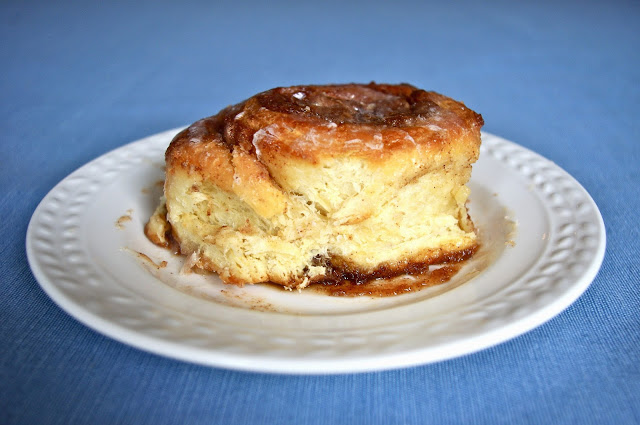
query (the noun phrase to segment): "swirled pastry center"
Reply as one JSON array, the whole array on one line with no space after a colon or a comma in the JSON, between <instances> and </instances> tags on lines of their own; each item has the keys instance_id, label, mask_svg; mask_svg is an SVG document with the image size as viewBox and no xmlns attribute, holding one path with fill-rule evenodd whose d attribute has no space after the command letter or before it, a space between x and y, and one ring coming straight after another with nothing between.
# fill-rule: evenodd
<instances>
[{"instance_id":1,"label":"swirled pastry center","mask_svg":"<svg viewBox=\"0 0 640 425\"><path fill-rule=\"evenodd\" d=\"M446 113L435 101L433 93L418 90L408 85L383 85L371 84L367 86L351 84L352 85L320 86L303 86L279 88L257 95L256 100L261 106L274 112L339 124L364 124L403 127L419 125L431 121L435 122L442 121Z\"/></svg>"}]
</instances>

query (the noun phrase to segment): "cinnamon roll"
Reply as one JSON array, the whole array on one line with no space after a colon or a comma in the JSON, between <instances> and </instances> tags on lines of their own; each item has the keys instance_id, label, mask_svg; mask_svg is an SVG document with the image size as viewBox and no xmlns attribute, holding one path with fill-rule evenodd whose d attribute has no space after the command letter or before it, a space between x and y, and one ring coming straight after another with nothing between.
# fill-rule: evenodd
<instances>
[{"instance_id":1,"label":"cinnamon roll","mask_svg":"<svg viewBox=\"0 0 640 425\"><path fill-rule=\"evenodd\" d=\"M483 118L465 105L440 94L405 85L369 84L282 87L269 90L194 123L175 137L166 151L166 176L163 201L146 226L146 234L155 244L166 245L173 239L188 260L187 265L217 273L224 282L233 284L276 283L289 288L302 288L314 281L347 279L357 281L424 270L428 265L465 259L477 249L477 237L466 207L472 164L478 159Z\"/></svg>"}]
</instances>

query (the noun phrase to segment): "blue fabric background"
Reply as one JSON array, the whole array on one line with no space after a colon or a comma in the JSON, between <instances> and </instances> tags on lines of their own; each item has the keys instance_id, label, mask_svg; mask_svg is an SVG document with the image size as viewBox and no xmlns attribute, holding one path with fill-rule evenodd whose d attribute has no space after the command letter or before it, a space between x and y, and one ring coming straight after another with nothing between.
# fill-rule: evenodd
<instances>
[{"instance_id":1,"label":"blue fabric background","mask_svg":"<svg viewBox=\"0 0 640 425\"><path fill-rule=\"evenodd\" d=\"M350 423L355 424L542 423L611 424L640 423L640 300L638 212L640 208L640 123L640 5L637 1L516 3L507 1L431 3L403 0L392 2L275 2L188 3L168 2L2 2L0 6L0 237L0 424L69 424ZM590 288L570 308L548 323L516 339L472 355L435 364L387 372L331 376L283 376L236 372L187 364L139 351L97 334L71 318L46 297L29 270L23 245L28 221L39 201L55 184L79 166L109 150L148 135L187 124L260 91L283 84L369 81L412 83L460 99L484 115L486 130L526 146L554 161L580 181L599 205L608 231L607 252L602 269Z\"/></svg>"}]
</instances>

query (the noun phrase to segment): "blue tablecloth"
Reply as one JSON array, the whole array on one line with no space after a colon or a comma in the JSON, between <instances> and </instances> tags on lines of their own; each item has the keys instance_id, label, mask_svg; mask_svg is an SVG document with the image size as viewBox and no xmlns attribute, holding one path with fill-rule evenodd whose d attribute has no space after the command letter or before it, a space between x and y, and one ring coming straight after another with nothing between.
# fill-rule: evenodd
<instances>
[{"instance_id":1,"label":"blue tablecloth","mask_svg":"<svg viewBox=\"0 0 640 425\"><path fill-rule=\"evenodd\" d=\"M640 296L639 257L640 163L640 4L636 2L456 2L431 4L414 1L380 2L228 2L224 4L165 2L5 2L1 3L0 224L2 239L0 262L0 424L348 423L379 424L466 423L640 423ZM260 91L283 84L367 81L408 82L458 98L484 115L486 130L525 146L554 161L581 182L598 204L608 230L607 250L602 269L589 289L568 309L548 323L513 340L462 358L394 371L328 376L291 376L237 372L183 363L134 349L92 331L61 310L43 293L27 265L24 243L28 221L39 201L55 184L79 166L109 150L148 135L187 124Z\"/></svg>"}]
</instances>

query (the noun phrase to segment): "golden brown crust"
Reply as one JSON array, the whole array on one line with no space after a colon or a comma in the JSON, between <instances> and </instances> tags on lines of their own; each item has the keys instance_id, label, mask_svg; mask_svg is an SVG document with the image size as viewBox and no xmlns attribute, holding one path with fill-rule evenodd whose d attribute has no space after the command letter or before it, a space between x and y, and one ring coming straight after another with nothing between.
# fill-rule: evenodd
<instances>
[{"instance_id":1,"label":"golden brown crust","mask_svg":"<svg viewBox=\"0 0 640 425\"><path fill-rule=\"evenodd\" d=\"M478 135L483 124L482 117L461 103L435 92L421 90L407 84L392 85L371 83L367 85L356 84L282 87L261 93L239 104L226 108L216 115L199 121L177 135L166 152L167 165L188 165L229 191L234 177L230 154L239 148L268 164L292 158L315 164L322 157L359 156L371 161L381 160L398 150L419 148L423 151L440 151L453 149L478 150Z\"/></svg>"}]
</instances>

